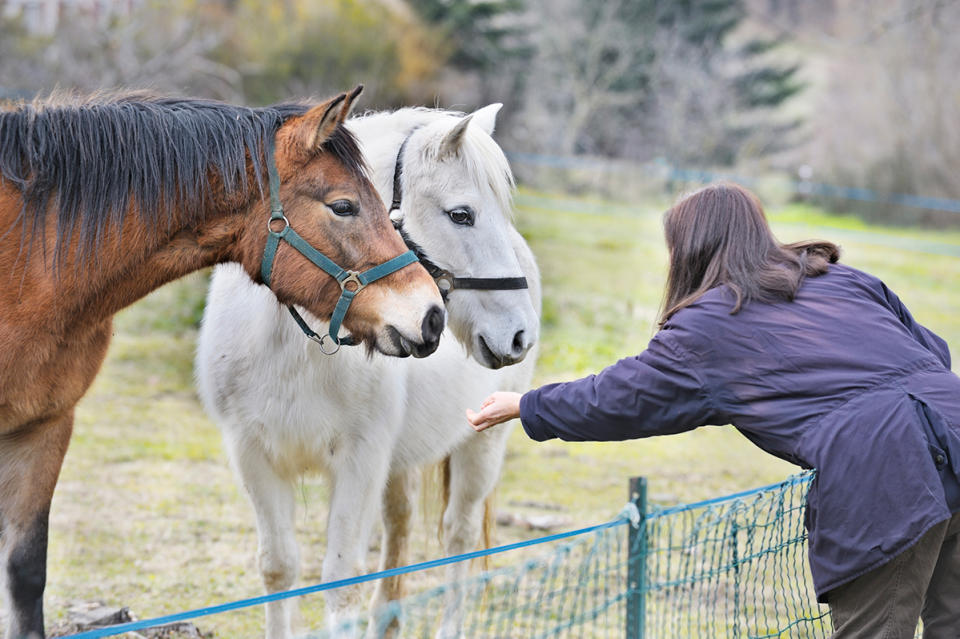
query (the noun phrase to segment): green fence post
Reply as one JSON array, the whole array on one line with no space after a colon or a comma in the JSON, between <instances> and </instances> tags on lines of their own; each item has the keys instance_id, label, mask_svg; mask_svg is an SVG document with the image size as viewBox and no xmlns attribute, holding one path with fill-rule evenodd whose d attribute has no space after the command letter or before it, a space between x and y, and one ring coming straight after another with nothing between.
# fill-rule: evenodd
<instances>
[{"instance_id":1,"label":"green fence post","mask_svg":"<svg viewBox=\"0 0 960 639\"><path fill-rule=\"evenodd\" d=\"M628 525L627 591L626 606L626 639L643 639L645 630L646 550L646 532L647 482L645 477L634 477L629 480L629 498L636 506L640 514L640 525L636 528L632 525Z\"/></svg>"}]
</instances>

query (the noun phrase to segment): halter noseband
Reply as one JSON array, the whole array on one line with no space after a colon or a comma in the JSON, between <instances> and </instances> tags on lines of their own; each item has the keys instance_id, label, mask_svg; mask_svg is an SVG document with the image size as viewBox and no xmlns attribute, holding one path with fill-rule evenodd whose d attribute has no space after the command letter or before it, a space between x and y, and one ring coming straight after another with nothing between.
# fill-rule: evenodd
<instances>
[{"instance_id":1,"label":"halter noseband","mask_svg":"<svg viewBox=\"0 0 960 639\"><path fill-rule=\"evenodd\" d=\"M485 290L519 290L528 288L528 283L525 277L480 278L472 277L459 277L440 267L428 258L423 249L410 238L403 228L402 219L394 222L394 226L401 235L406 245L436 282L445 303L451 290L460 289ZM403 155L408 141L419 127L415 127L407 136L402 143L397 155L393 180L393 196L389 213L400 209L402 200L402 190L401 177L403 169Z\"/></svg>"},{"instance_id":2,"label":"halter noseband","mask_svg":"<svg viewBox=\"0 0 960 639\"><path fill-rule=\"evenodd\" d=\"M269 190L271 214L267 224L268 235L261 265L261 276L264 283L270 286L274 260L281 240L285 241L315 265L336 279L341 288L341 293L332 315L328 334L321 336L312 330L292 305L286 307L307 337L318 343L322 352L328 355L336 353L342 345L355 345L352 336L338 337L339 329L353 299L365 286L417 261L417 257L413 251L408 251L381 264L362 272L342 268L311 245L293 230L285 216L279 196L280 181L274 158L274 140L270 137L265 144L266 159L269 177ZM328 337L334 345L329 350L324 344ZM273 230L278 222L284 224L280 230Z\"/></svg>"}]
</instances>

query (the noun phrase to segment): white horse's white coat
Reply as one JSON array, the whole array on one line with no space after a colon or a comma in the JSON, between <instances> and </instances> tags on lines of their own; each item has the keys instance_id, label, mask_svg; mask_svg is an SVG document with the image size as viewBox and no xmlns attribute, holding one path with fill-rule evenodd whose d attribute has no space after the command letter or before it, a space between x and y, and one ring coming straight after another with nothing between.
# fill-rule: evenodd
<instances>
[{"instance_id":1,"label":"white horse's white coat","mask_svg":"<svg viewBox=\"0 0 960 639\"><path fill-rule=\"evenodd\" d=\"M445 553L454 554L476 549L481 535L484 503L498 480L510 428L504 427L476 434L465 421L464 408L477 405L494 390L527 390L531 381L538 331L540 300L539 274L532 253L510 222L512 181L507 161L491 137L499 105L492 105L467 116L437 110L411 109L368 115L348 122L370 164L374 184L385 202L391 202L396 154L409 135L404 151L402 180L403 202L398 215L405 231L437 265L461 277L527 277L530 290L489 291L453 290L448 300L449 325L437 351L426 359L393 359L346 347L328 358L305 336L267 288L253 283L235 264L217 267L211 285L198 345L197 380L204 405L222 429L229 455L256 511L261 572L268 593L291 588L298 577L300 561L294 533L295 481L303 473L322 472L329 478L331 499L322 576L325 582L364 572L370 534L379 513L384 525L381 566L390 567L405 559L407 529L418 483L418 468L450 457L450 501L443 517ZM291 635L292 600L267 605L267 637L285 639ZM357 611L359 592L340 588L327 594L329 623ZM476 212L473 226L455 224L445 212L465 206ZM457 636L460 622L453 600L441 635ZM377 586L375 606L396 596L397 581ZM447 568L451 580L464 576L465 562ZM317 332L325 333L325 324L301 311ZM492 368L524 358L522 362L496 370Z\"/></svg>"}]
</instances>

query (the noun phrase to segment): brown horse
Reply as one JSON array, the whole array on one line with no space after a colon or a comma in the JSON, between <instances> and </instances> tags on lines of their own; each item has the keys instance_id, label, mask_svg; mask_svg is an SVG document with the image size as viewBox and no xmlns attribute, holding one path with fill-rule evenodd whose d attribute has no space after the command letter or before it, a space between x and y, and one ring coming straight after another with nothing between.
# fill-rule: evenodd
<instances>
[{"instance_id":1,"label":"brown horse","mask_svg":"<svg viewBox=\"0 0 960 639\"><path fill-rule=\"evenodd\" d=\"M281 186L279 194L290 229L343 268L366 270L406 251L370 181L356 142L342 126L359 89L317 105L289 104L255 110L202 100L177 100L127 95L61 103L36 103L0 113L0 567L9 605L8 639L44 637L42 599L45 586L48 508L71 434L75 405L89 387L105 357L113 314L165 283L197 269L220 262L238 261L259 284L270 213L265 197L269 162L275 161ZM358 294L343 323L355 340L391 356L426 355L435 350L443 325L442 301L431 277L416 263L380 279ZM339 283L283 242L274 258L270 286L280 302L300 305L319 317L330 317L341 291Z\"/></svg>"}]
</instances>

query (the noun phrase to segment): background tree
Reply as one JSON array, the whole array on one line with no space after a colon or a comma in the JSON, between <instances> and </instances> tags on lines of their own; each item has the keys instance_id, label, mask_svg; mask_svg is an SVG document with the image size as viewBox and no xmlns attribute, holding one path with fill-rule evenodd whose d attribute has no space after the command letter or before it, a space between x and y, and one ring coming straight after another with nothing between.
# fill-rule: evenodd
<instances>
[{"instance_id":1,"label":"background tree","mask_svg":"<svg viewBox=\"0 0 960 639\"><path fill-rule=\"evenodd\" d=\"M469 109L494 101L506 103L498 122L498 140L516 151L648 160L659 157L684 166L735 166L743 173L812 167L814 180L890 192L960 198L954 173L960 160L960 105L955 61L960 58L960 5L954 0L463 0L147 0L110 4L92 0L0 0L0 99L31 97L57 89L82 91L133 87L259 104L340 91L362 81L367 87L364 106L383 109L410 103ZM901 220L911 209L873 203L862 207L863 214Z\"/></svg>"},{"instance_id":2,"label":"background tree","mask_svg":"<svg viewBox=\"0 0 960 639\"><path fill-rule=\"evenodd\" d=\"M449 55L448 63L459 70L489 72L505 60L529 52L524 42L525 26L521 17L525 7L523 0L409 0L408 4L426 23L436 28Z\"/></svg>"},{"instance_id":3,"label":"background tree","mask_svg":"<svg viewBox=\"0 0 960 639\"><path fill-rule=\"evenodd\" d=\"M193 5L184 1L173 3L148 3L128 14L111 15L105 22L100 16L65 8L52 34L29 33L17 19L0 20L0 55L4 61L0 68L0 87L23 97L48 92L55 88L85 92L123 87L138 87L168 93L187 93L230 100L240 100L241 75L230 66L217 60L217 52L224 39L223 14L216 5Z\"/></svg>"},{"instance_id":4,"label":"background tree","mask_svg":"<svg viewBox=\"0 0 960 639\"><path fill-rule=\"evenodd\" d=\"M262 104L292 98L329 94L366 83L365 105L380 107L432 102L446 57L429 29L414 14L367 0L338 0L334 2L241 0L152 2L136 5L131 11L108 14L82 11L80 3L62 6L52 33L29 32L19 16L0 18L0 86L6 94L29 97L59 88L87 92L100 89L145 88L165 93L183 94Z\"/></svg>"},{"instance_id":5,"label":"background tree","mask_svg":"<svg viewBox=\"0 0 960 639\"><path fill-rule=\"evenodd\" d=\"M732 36L747 15L742 0L611 0L600 4L584 0L539 0L538 11L545 19L538 32L537 55L532 66L528 112L540 126L527 132L524 142L560 154L589 153L646 159L659 154L684 162L695 156L699 162L730 164L746 151L771 148L794 123L774 123L771 113L802 87L795 77L797 66L772 63L766 56L777 44L776 40L737 42Z\"/></svg>"},{"instance_id":6,"label":"background tree","mask_svg":"<svg viewBox=\"0 0 960 639\"><path fill-rule=\"evenodd\" d=\"M822 70L826 79L812 110L809 142L796 153L797 161L814 167L814 180L871 189L880 193L905 193L947 198L960 198L960 181L956 180L960 159L960 76L955 69L960 58L960 4L952 1L909 2L856 0L838 4L832 21L825 30L800 31L799 36L830 58ZM958 215L876 202L844 202L844 206L870 218L905 223L921 221L957 224Z\"/></svg>"},{"instance_id":7,"label":"background tree","mask_svg":"<svg viewBox=\"0 0 960 639\"><path fill-rule=\"evenodd\" d=\"M529 60L532 54L531 35L537 28L537 17L528 9L526 0L407 0L405 4L416 18L429 30L447 61L440 75L435 101L439 105L467 110L493 102L506 104L498 118L498 130L507 132L519 125L520 110L526 88Z\"/></svg>"},{"instance_id":8,"label":"background tree","mask_svg":"<svg viewBox=\"0 0 960 639\"><path fill-rule=\"evenodd\" d=\"M424 25L402 7L360 0L339 0L335 2L311 2L307 0L287 0L282 5L258 0L234 0L231 13L235 27L222 55L238 67L242 74L245 95L254 103L268 103L290 96L326 95L363 83L366 87L363 104L369 108L396 106L401 104L431 102L437 89L438 75L446 60L442 47Z\"/></svg>"}]
</instances>

